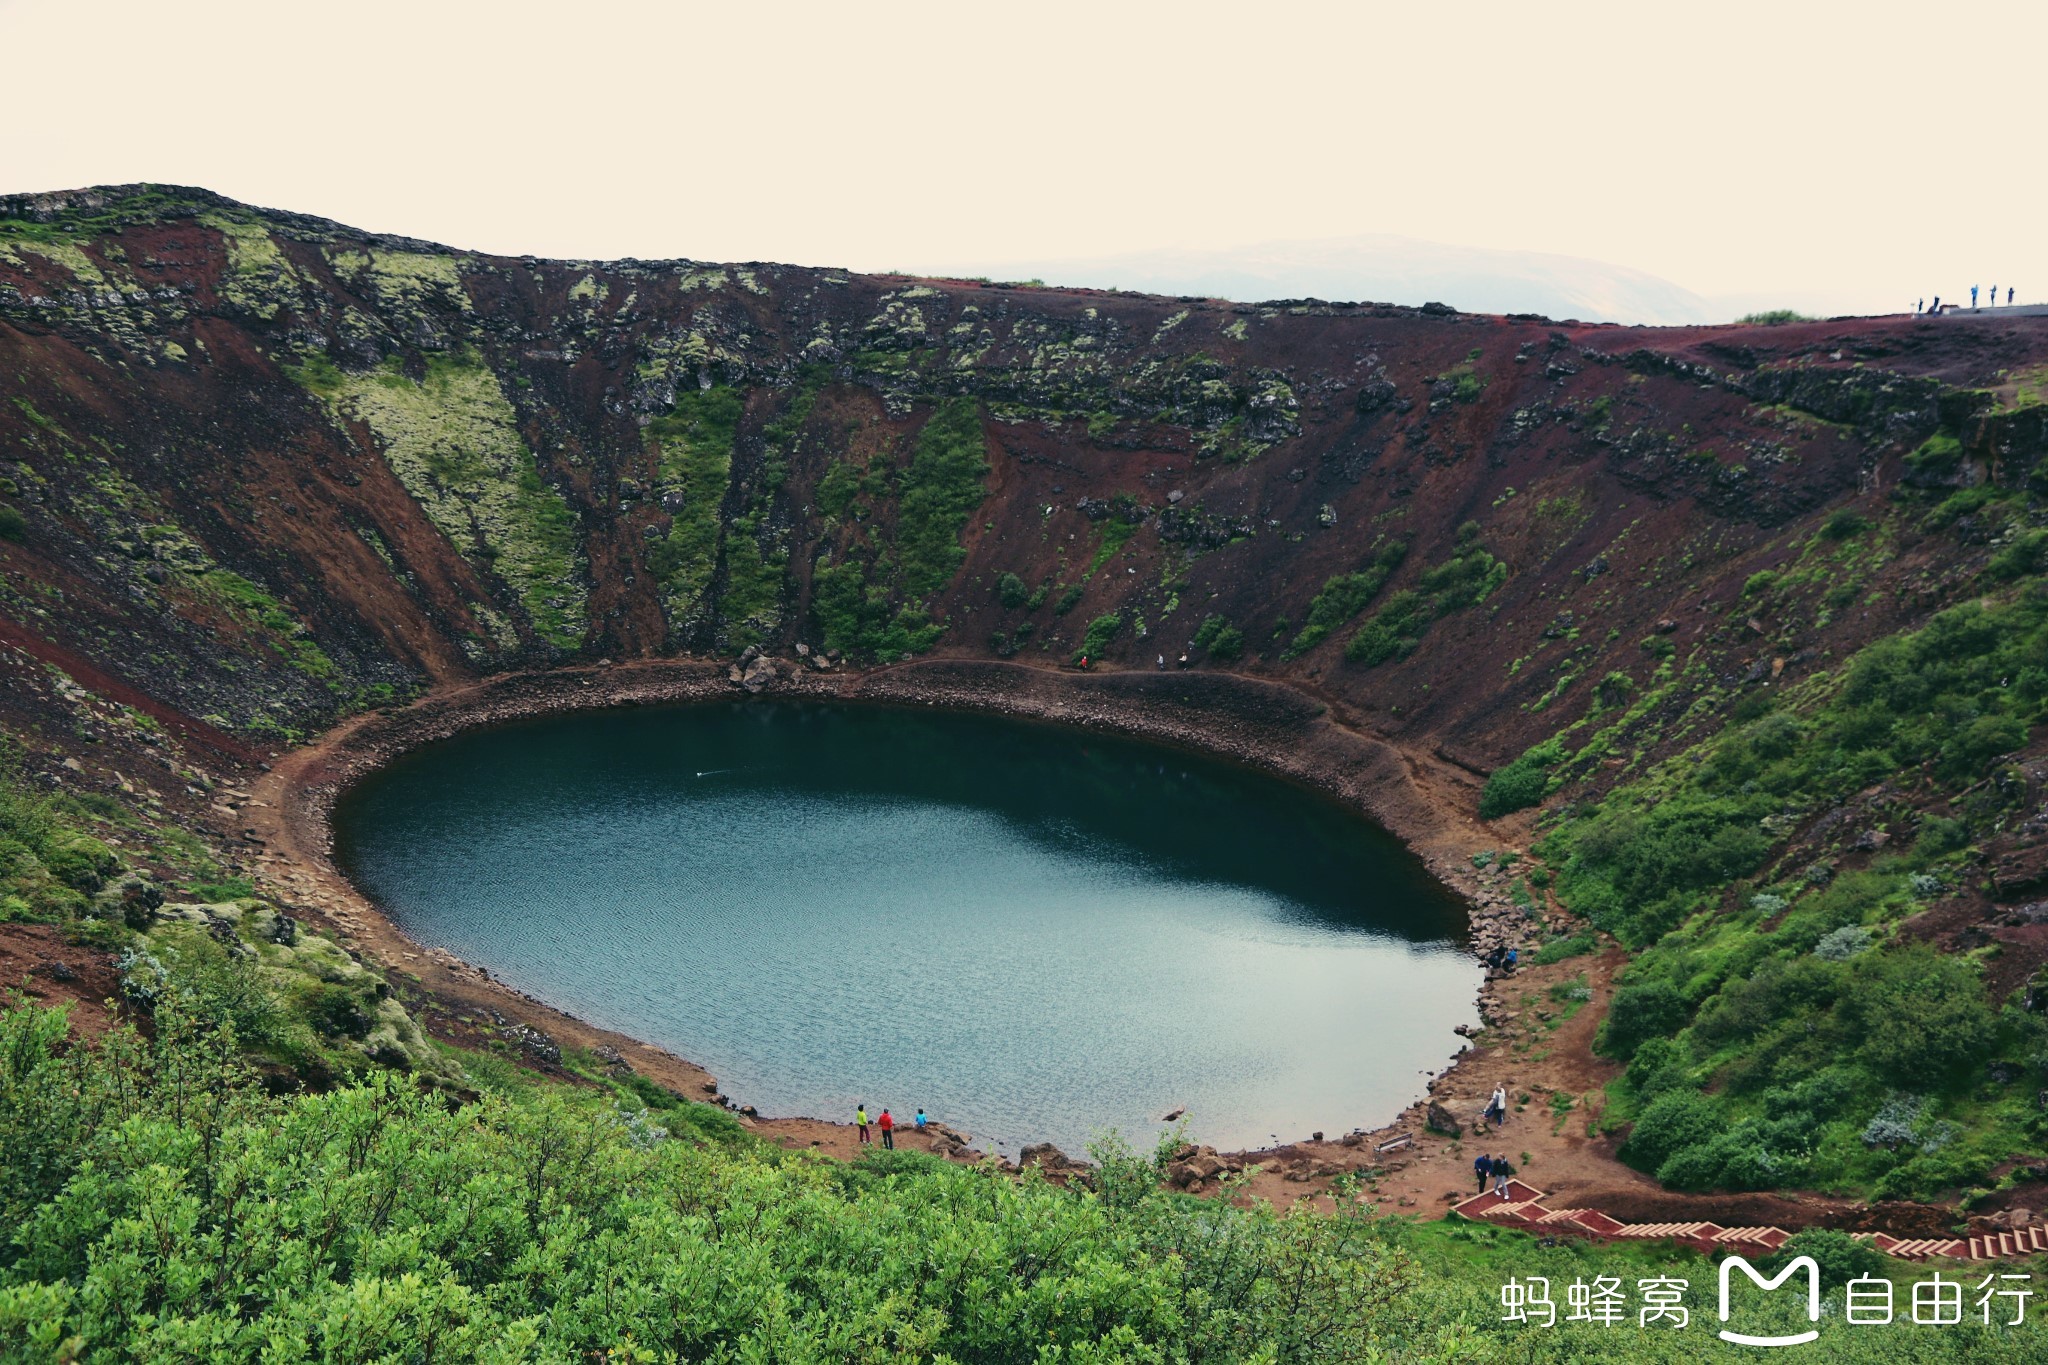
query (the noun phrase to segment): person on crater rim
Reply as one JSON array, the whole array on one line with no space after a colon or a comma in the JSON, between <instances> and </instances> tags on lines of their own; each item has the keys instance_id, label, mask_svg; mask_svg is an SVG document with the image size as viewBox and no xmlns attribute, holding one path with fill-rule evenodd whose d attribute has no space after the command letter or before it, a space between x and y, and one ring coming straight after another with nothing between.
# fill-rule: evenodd
<instances>
[{"instance_id":1,"label":"person on crater rim","mask_svg":"<svg viewBox=\"0 0 2048 1365\"><path fill-rule=\"evenodd\" d=\"M925 1132L928 1126L928 1120L925 1110L920 1106L915 1112L913 1121L914 1129L920 1133Z\"/></svg>"},{"instance_id":2,"label":"person on crater rim","mask_svg":"<svg viewBox=\"0 0 2048 1365\"><path fill-rule=\"evenodd\" d=\"M893 1134L895 1123L892 1115L888 1108L884 1107L879 1116L878 1125L881 1133L882 1145L886 1150L894 1150Z\"/></svg>"},{"instance_id":3,"label":"person on crater rim","mask_svg":"<svg viewBox=\"0 0 2048 1365\"><path fill-rule=\"evenodd\" d=\"M856 1121L859 1143L863 1145L869 1145L871 1141L869 1130L869 1121L864 1102L856 1106Z\"/></svg>"}]
</instances>

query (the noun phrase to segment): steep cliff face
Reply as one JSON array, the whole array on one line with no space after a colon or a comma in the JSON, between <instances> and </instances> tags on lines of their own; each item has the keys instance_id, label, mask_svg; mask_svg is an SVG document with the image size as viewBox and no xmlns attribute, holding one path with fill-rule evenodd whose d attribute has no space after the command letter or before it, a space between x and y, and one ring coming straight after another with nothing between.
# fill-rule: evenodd
<instances>
[{"instance_id":1,"label":"steep cliff face","mask_svg":"<svg viewBox=\"0 0 2048 1365\"><path fill-rule=\"evenodd\" d=\"M1880 506L1924 441L1954 438L1956 460L1922 480L2023 479L2042 450L2041 429L2003 417L1994 387L2048 359L2048 328L1899 321L1653 332L1312 301L1253 305L685 262L581 263L486 257L238 205L198 191L136 187L0 200L0 446L19 535L0 545L11 630L78 655L167 706L224 732L277 740L437 680L555 660L810 644L884 660L917 650L1063 659L1087 642L1103 660L1148 667L1159 657L1289 675L1401 732L1424 731L1487 767L1585 705L1591 679L1655 667L1640 644L1663 618L1730 668L1799 669L1926 610L1916 574L1944 572L1955 547L1903 539L1849 571L1871 584L1834 609L1729 609L1752 572L1800 554L1818 519L1845 504ZM1398 610L1345 658L1360 622L1390 601Z\"/></svg>"}]
</instances>

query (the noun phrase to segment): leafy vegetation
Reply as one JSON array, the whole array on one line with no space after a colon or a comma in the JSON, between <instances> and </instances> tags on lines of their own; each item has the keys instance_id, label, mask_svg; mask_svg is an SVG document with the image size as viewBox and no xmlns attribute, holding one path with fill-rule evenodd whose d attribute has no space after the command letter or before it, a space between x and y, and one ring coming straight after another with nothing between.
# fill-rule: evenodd
<instances>
[{"instance_id":1,"label":"leafy vegetation","mask_svg":"<svg viewBox=\"0 0 2048 1365\"><path fill-rule=\"evenodd\" d=\"M1709 1260L1665 1245L1595 1247L1476 1224L1380 1218L1344 1184L1332 1210L1176 1195L1160 1179L1179 1137L1142 1156L1113 1138L1096 1147L1097 1167L1072 1186L897 1150L842 1164L753 1142L731 1119L646 1082L556 1086L479 1064L480 1095L455 1104L389 1071L321 1093L271 1096L240 1059L235 1027L160 1004L150 1040L124 1027L92 1047L67 1036L64 1012L27 1004L0 1010L0 1218L13 1234L0 1248L0 1355L11 1360L538 1360L1039 1361L1299 1365L1381 1359L1693 1361L1711 1336ZM1601 1275L1684 1278L1694 1289L1690 1327L1655 1331L1567 1324L1548 1329L1502 1322L1499 1284L1536 1273L1560 1286ZM1949 1328L1823 1326L1830 1360L2019 1361L2040 1350L2039 1326L2003 1330L1966 1320ZM1831 1291L1850 1273L1900 1274L1840 1234L1808 1234L1786 1250L1825 1256ZM1764 1300L1750 1310L1767 1326L1792 1310Z\"/></svg>"},{"instance_id":2,"label":"leafy vegetation","mask_svg":"<svg viewBox=\"0 0 2048 1365\"><path fill-rule=\"evenodd\" d=\"M1452 557L1422 573L1417 587L1396 592L1346 643L1345 658L1370 667L1411 654L1432 622L1458 610L1481 603L1506 581L1508 566L1482 547L1478 523L1468 521L1459 529Z\"/></svg>"},{"instance_id":3,"label":"leafy vegetation","mask_svg":"<svg viewBox=\"0 0 2048 1365\"><path fill-rule=\"evenodd\" d=\"M1098 659L1123 626L1124 619L1121 613L1109 613L1097 617L1090 621L1084 633L1083 640L1072 656L1074 662Z\"/></svg>"},{"instance_id":4,"label":"leafy vegetation","mask_svg":"<svg viewBox=\"0 0 2048 1365\"><path fill-rule=\"evenodd\" d=\"M1482 792L1479 807L1481 818L1490 820L1540 803L1548 792L1549 770L1566 756L1562 742L1554 738L1529 749L1513 761L1490 776Z\"/></svg>"},{"instance_id":5,"label":"leafy vegetation","mask_svg":"<svg viewBox=\"0 0 2048 1365\"><path fill-rule=\"evenodd\" d=\"M670 412L650 422L644 432L659 444L658 475L670 496L663 501L672 518L667 536L647 543L645 558L648 570L662 583L670 612L685 619L703 607L716 570L723 529L722 509L728 492L737 431L744 408L743 394L727 385L703 389L685 388Z\"/></svg>"},{"instance_id":6,"label":"leafy vegetation","mask_svg":"<svg viewBox=\"0 0 2048 1365\"><path fill-rule=\"evenodd\" d=\"M1349 1361L1417 1328L1400 1307L1412 1270L1360 1204L1336 1215L1186 1199L1161 1188L1159 1162L1110 1142L1089 1190L1066 1190L1036 1175L1013 1179L899 1150L846 1167L674 1122L680 1102L642 1103L639 1091L509 1087L455 1107L390 1072L325 1094L271 1098L238 1059L233 1025L196 1019L164 1004L151 1042L123 1029L97 1048L65 1043L63 1014L31 1006L0 1013L0 1216L15 1234L0 1251L0 1351L10 1358L527 1359L1024 1359L1272 1361Z\"/></svg>"},{"instance_id":7,"label":"leafy vegetation","mask_svg":"<svg viewBox=\"0 0 2048 1365\"><path fill-rule=\"evenodd\" d=\"M909 466L901 481L898 539L904 589L911 597L924 598L946 587L967 555L958 537L986 496L986 444L977 403L970 399L954 399L940 405L920 431Z\"/></svg>"},{"instance_id":8,"label":"leafy vegetation","mask_svg":"<svg viewBox=\"0 0 2048 1365\"><path fill-rule=\"evenodd\" d=\"M1726 730L1595 803L1568 810L1539 843L1565 903L1638 951L1612 1002L1601 1046L1628 1064L1611 1114L1635 1123L1622 1155L1675 1187L1749 1189L1808 1184L1850 1193L1921 1197L1985 1181L1999 1162L2048 1138L2048 1120L2030 1100L2048 1079L2048 1017L1987 1001L1978 962L1901 938L1896 925L1953 882L1975 828L1989 828L2025 790L1999 762L2024 744L2048 702L2048 591L2031 584L2003 601L1969 602L1938 614L1924 628L1875 642L1801 707L1740 709ZM1859 870L1773 857L1791 830L1876 784L1910 792L1959 793L1948 815L1929 815ZM1540 770L1573 760L1558 742L1514 778L1516 798L1528 795Z\"/></svg>"},{"instance_id":9,"label":"leafy vegetation","mask_svg":"<svg viewBox=\"0 0 2048 1365\"><path fill-rule=\"evenodd\" d=\"M1292 659L1308 651L1358 614L1376 597L1405 557L1408 548L1404 542L1390 539L1377 548L1367 565L1359 571L1330 578L1311 601L1305 625L1281 655L1282 660Z\"/></svg>"},{"instance_id":10,"label":"leafy vegetation","mask_svg":"<svg viewBox=\"0 0 2048 1365\"><path fill-rule=\"evenodd\" d=\"M872 458L864 470L841 460L820 480L819 505L829 516L853 515L876 530L847 529L839 556L814 570L812 609L829 646L887 662L931 648L945 632L944 623L932 621L924 600L948 586L967 555L958 538L985 497L986 447L977 403L963 398L940 404L918 434L908 466L899 473L884 457ZM894 495L893 539L886 533L892 519L882 515Z\"/></svg>"},{"instance_id":11,"label":"leafy vegetation","mask_svg":"<svg viewBox=\"0 0 2048 1365\"><path fill-rule=\"evenodd\" d=\"M1220 614L1211 614L1205 617L1192 638L1193 648L1206 652L1210 658L1222 662L1228 662L1241 656L1244 643L1243 633Z\"/></svg>"},{"instance_id":12,"label":"leafy vegetation","mask_svg":"<svg viewBox=\"0 0 2048 1365\"><path fill-rule=\"evenodd\" d=\"M1737 320L1739 325L1751 325L1774 326L1817 320L1793 309L1782 308L1745 314Z\"/></svg>"}]
</instances>

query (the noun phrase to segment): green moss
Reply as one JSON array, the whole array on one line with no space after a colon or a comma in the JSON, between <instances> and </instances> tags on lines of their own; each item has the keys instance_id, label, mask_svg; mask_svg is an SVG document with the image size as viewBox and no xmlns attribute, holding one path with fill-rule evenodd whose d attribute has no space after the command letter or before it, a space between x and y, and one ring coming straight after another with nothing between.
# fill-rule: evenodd
<instances>
[{"instance_id":1,"label":"green moss","mask_svg":"<svg viewBox=\"0 0 2048 1365\"><path fill-rule=\"evenodd\" d=\"M221 233L227 248L228 266L217 288L222 299L245 308L264 320L274 319L280 308L297 298L304 283L268 230L260 224L217 213L202 213L198 219Z\"/></svg>"},{"instance_id":2,"label":"green moss","mask_svg":"<svg viewBox=\"0 0 2048 1365\"><path fill-rule=\"evenodd\" d=\"M541 640L564 649L579 646L585 630L586 568L576 540L576 520L563 497L542 480L535 457L518 434L515 415L492 372L472 353L430 356L417 382L393 364L369 373L349 372L310 358L288 372L341 418L364 421L380 444L387 463L437 527L462 553L509 584Z\"/></svg>"},{"instance_id":3,"label":"green moss","mask_svg":"<svg viewBox=\"0 0 2048 1365\"><path fill-rule=\"evenodd\" d=\"M1082 575L1082 581L1086 582L1125 545L1138 529L1137 523L1124 520L1120 517L1113 516L1098 524L1098 541L1087 568Z\"/></svg>"},{"instance_id":4,"label":"green moss","mask_svg":"<svg viewBox=\"0 0 2048 1365\"><path fill-rule=\"evenodd\" d=\"M330 657L318 646L304 626L283 604L252 582L228 570L215 567L192 579L203 594L233 609L270 639L271 643L301 671L321 679L333 679L339 672Z\"/></svg>"},{"instance_id":5,"label":"green moss","mask_svg":"<svg viewBox=\"0 0 2048 1365\"><path fill-rule=\"evenodd\" d=\"M671 621L693 624L710 608L708 595L716 571L724 527L721 511L728 494L737 429L745 406L742 393L727 386L714 386L708 390L686 389L670 412L650 423L645 432L658 443L657 471L665 492L681 502L671 512L671 526L665 538L651 542L646 552L648 569L662 582Z\"/></svg>"},{"instance_id":6,"label":"green moss","mask_svg":"<svg viewBox=\"0 0 2048 1365\"><path fill-rule=\"evenodd\" d=\"M1960 465L1963 454L1961 442L1955 435L1945 432L1936 432L1906 456L1906 462L1911 469L1923 476L1937 478L1950 474Z\"/></svg>"},{"instance_id":7,"label":"green moss","mask_svg":"<svg viewBox=\"0 0 2048 1365\"><path fill-rule=\"evenodd\" d=\"M958 538L986 496L986 443L977 402L958 398L940 405L920 431L909 466L902 476L897 529L897 548L905 591L913 598L925 598L947 587L967 553Z\"/></svg>"}]
</instances>

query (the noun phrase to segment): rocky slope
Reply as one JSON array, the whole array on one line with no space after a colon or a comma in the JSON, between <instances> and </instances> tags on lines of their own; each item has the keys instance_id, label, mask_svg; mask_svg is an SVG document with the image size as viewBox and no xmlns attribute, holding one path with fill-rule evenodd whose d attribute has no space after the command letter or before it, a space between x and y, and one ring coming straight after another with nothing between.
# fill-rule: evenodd
<instances>
[{"instance_id":1,"label":"rocky slope","mask_svg":"<svg viewBox=\"0 0 2048 1365\"><path fill-rule=\"evenodd\" d=\"M1291 686L1346 724L1408 752L1485 775L1560 732L1577 736L1533 794L1574 810L1736 721L1828 696L1857 651L1980 595L2023 592L2048 556L2033 499L2048 435L2048 324L2038 319L1859 319L1762 328L1636 329L1309 300L1243 304L752 264L558 261L476 255L170 187L132 186L0 199L0 716L30 782L104 797L233 849L235 818L206 788L354 712L506 670L680 656L737 660L751 648L846 669L923 655L1233 671ZM2048 950L2016 908L2047 873L2041 740L1997 753L2017 792L1976 820L1969 867L1927 935L1985 959L1996 999L2023 992ZM1771 832L1786 856L1870 859L1882 846L1832 802L1791 810ZM1969 784L1929 778L1890 817L1901 831Z\"/></svg>"}]
</instances>

